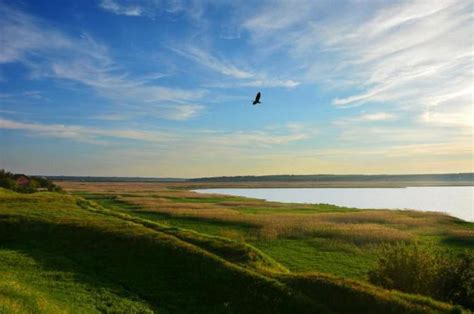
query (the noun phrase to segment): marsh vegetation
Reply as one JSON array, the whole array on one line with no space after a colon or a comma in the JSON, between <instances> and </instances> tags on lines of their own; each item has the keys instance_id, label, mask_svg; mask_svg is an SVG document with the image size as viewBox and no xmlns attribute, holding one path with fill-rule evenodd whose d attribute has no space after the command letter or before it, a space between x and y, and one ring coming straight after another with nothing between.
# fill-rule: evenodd
<instances>
[{"instance_id":1,"label":"marsh vegetation","mask_svg":"<svg viewBox=\"0 0 474 314\"><path fill-rule=\"evenodd\" d=\"M461 309L428 297L381 289L368 283L370 270L377 269L380 248L388 244L406 243L439 248L449 248L454 252L472 251L474 235L473 225L445 215L414 212L360 210L329 205L285 204L246 198L198 194L173 184L158 183L94 183L60 182L68 194L48 193L20 194L2 189L0 195L0 272L3 279L0 285L0 311L13 312L160 312L229 313L233 312L270 313L344 313L348 311L362 313L394 312L401 313L452 312Z\"/></svg>"},{"instance_id":2,"label":"marsh vegetation","mask_svg":"<svg viewBox=\"0 0 474 314\"><path fill-rule=\"evenodd\" d=\"M353 279L368 280L368 273L376 267L381 247L390 244L414 244L438 250L448 249L454 254L467 250L472 252L474 245L474 224L439 213L398 210L362 210L353 208L339 207L327 204L287 204L225 195L196 193L179 187L179 183L167 184L92 184L64 183L65 188L104 205L147 219L169 225L227 238L239 242L251 244L293 272L322 272Z\"/></svg>"}]
</instances>

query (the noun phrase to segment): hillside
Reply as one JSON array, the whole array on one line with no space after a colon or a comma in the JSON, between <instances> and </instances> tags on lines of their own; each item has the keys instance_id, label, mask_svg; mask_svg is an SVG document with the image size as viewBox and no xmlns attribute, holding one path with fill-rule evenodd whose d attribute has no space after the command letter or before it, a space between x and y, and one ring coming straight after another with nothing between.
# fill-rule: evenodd
<instances>
[{"instance_id":1,"label":"hillside","mask_svg":"<svg viewBox=\"0 0 474 314\"><path fill-rule=\"evenodd\" d=\"M46 313L106 312L211 313L345 313L349 304L352 312L367 313L408 313L449 312L453 307L430 299L383 290L370 285L320 274L292 275L284 267L251 246L229 240L166 226L148 220L109 210L76 196L53 193L22 194L0 189L0 312L11 313L37 312Z\"/></svg>"}]
</instances>

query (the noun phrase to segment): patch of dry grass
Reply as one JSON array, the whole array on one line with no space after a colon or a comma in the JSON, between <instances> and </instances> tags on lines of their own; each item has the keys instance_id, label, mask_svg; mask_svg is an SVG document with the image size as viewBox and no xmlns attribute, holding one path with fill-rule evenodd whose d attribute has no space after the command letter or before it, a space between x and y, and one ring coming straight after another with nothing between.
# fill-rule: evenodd
<instances>
[{"instance_id":1,"label":"patch of dry grass","mask_svg":"<svg viewBox=\"0 0 474 314\"><path fill-rule=\"evenodd\" d=\"M348 223L328 222L320 215L299 215L301 216L285 217L277 216L268 217L263 225L261 232L262 236L266 238L272 238L283 237L288 238L319 237L332 239L345 242L348 242L360 245L386 242L409 241L413 238L414 234L408 231L404 231L387 225L371 223Z\"/></svg>"},{"instance_id":2,"label":"patch of dry grass","mask_svg":"<svg viewBox=\"0 0 474 314\"><path fill-rule=\"evenodd\" d=\"M384 242L409 241L413 238L413 234L407 231L403 231L391 225L420 226L420 220L416 218L405 217L402 212L393 213L386 211L377 212L373 211L366 212L300 214L267 214L263 215L243 214L236 210L219 204L199 203L177 203L164 198L152 198L118 197L122 200L138 206L148 211L164 213L174 216L192 217L207 220L240 223L256 226L260 229L258 235L263 238L269 239L274 238L289 238L315 236L349 242L361 245ZM256 203L261 206L261 203Z\"/></svg>"},{"instance_id":3,"label":"patch of dry grass","mask_svg":"<svg viewBox=\"0 0 474 314\"><path fill-rule=\"evenodd\" d=\"M329 212L319 211L315 205L307 204L289 204L242 198L217 194L202 194L182 189L187 184L181 183L90 183L65 182L60 184L66 191L86 191L90 193L102 193L116 196L118 200L137 206L141 211L162 213L177 217L189 217L216 222L218 221L256 226L258 230L257 236L267 239L284 238L318 237L360 245L371 244L386 242L411 241L416 235L424 233L439 234L445 230L445 225L454 219L441 213L431 213L401 210L359 210L344 212ZM472 241L474 232L460 228L458 231L451 231L446 236L451 238ZM254 208L256 213L243 213L240 208ZM201 183L202 187L211 187L216 184ZM264 210L264 214L258 213L259 209ZM235 238L235 234L228 237Z\"/></svg>"},{"instance_id":4,"label":"patch of dry grass","mask_svg":"<svg viewBox=\"0 0 474 314\"><path fill-rule=\"evenodd\" d=\"M474 247L474 230L472 229L450 229L452 230L448 230L444 233L448 241L452 241L456 242L465 243L469 244Z\"/></svg>"}]
</instances>

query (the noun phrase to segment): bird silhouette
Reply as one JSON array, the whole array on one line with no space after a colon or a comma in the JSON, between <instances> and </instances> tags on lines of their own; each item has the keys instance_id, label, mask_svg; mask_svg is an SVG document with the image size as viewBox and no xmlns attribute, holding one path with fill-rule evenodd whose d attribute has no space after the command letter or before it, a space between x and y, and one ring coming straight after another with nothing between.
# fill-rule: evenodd
<instances>
[{"instance_id":1,"label":"bird silhouette","mask_svg":"<svg viewBox=\"0 0 474 314\"><path fill-rule=\"evenodd\" d=\"M261 103L260 100L261 94L259 91L256 95L254 102L253 100L253 105L259 104Z\"/></svg>"}]
</instances>

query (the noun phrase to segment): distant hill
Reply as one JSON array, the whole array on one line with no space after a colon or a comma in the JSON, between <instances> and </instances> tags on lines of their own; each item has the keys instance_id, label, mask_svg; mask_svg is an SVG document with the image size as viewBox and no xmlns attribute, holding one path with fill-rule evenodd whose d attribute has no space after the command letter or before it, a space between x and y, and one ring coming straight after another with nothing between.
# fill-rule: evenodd
<instances>
[{"instance_id":1,"label":"distant hill","mask_svg":"<svg viewBox=\"0 0 474 314\"><path fill-rule=\"evenodd\" d=\"M277 175L255 176L233 176L211 177L190 179L186 181L197 182L276 182L280 181L287 182L439 182L459 182L472 183L474 186L474 173L451 173L449 174L421 174L399 175L330 175L326 174L316 175Z\"/></svg>"},{"instance_id":2,"label":"distant hill","mask_svg":"<svg viewBox=\"0 0 474 314\"><path fill-rule=\"evenodd\" d=\"M308 175L276 175L254 176L231 176L209 177L187 179L183 178L136 177L113 177L91 176L44 176L53 181L71 181L94 182L174 182L209 183L229 183L252 182L292 182L296 183L301 182L326 183L369 183L378 184L378 183L407 185L412 184L422 185L426 183L429 185L474 185L474 173L450 173L446 174L421 174L399 175L332 175L328 174Z\"/></svg>"},{"instance_id":3,"label":"distant hill","mask_svg":"<svg viewBox=\"0 0 474 314\"><path fill-rule=\"evenodd\" d=\"M55 181L71 181L94 182L177 182L186 181L186 179L178 178L164 178L142 177L113 177L91 176L45 176L49 179Z\"/></svg>"}]
</instances>

